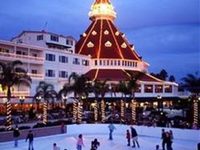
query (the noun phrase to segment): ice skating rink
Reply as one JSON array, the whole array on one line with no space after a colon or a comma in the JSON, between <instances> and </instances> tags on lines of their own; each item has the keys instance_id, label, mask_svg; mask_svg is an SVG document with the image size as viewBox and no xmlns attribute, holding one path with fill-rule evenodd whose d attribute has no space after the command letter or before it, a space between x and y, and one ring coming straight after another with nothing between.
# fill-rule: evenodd
<instances>
[{"instance_id":1,"label":"ice skating rink","mask_svg":"<svg viewBox=\"0 0 200 150\"><path fill-rule=\"evenodd\" d=\"M138 130L139 136L139 142L141 146L140 148L136 148L128 147L127 144L125 137L125 130L130 128L128 126L116 125L116 131L114 131L113 137L114 137L113 141L108 140L108 130L106 125L75 125L67 128L68 132L65 134L36 138L34 140L34 150L52 150L53 143L57 143L57 144L61 149L62 150L66 149L69 150L76 150L76 141L78 134L78 133L82 133L84 141L85 147L83 147L83 150L90 150L91 141L95 138L97 138L100 143L100 148L99 146L98 150L129 150L133 149L144 150L155 150L155 145L161 145L161 138L157 137L153 135L158 133L151 133L152 128L149 128L149 133L153 134L151 135L153 136L145 135L141 134L141 132L145 130L143 129L139 129L140 127L135 128ZM178 135L175 130L175 136L176 136L173 142L173 150L196 150L196 146L199 140L199 137L194 137L196 136L200 136L199 131L193 132L192 131L190 135L184 133L183 134L184 130L182 131L183 135ZM0 143L0 150L28 150L28 142L25 142L25 138L24 140L19 140L19 146L18 148L14 148L14 141L10 142ZM180 137L184 135L185 137L193 136L194 140L187 140ZM154 130L158 131L159 135L160 129L161 128L154 128ZM124 134L121 133L123 132Z\"/></svg>"}]
</instances>

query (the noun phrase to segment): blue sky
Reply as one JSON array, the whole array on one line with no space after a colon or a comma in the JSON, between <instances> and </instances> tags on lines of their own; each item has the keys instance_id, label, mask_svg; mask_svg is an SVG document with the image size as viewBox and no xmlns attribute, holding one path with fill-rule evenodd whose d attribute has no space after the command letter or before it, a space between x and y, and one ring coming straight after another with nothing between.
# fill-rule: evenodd
<instances>
[{"instance_id":1,"label":"blue sky","mask_svg":"<svg viewBox=\"0 0 200 150\"><path fill-rule=\"evenodd\" d=\"M158 72L163 68L167 70L170 75L174 75L178 80L183 77L188 73L194 73L200 70L200 0L120 0L111 0L117 13L117 18L115 22L120 31L125 33L130 43L134 44L138 53L150 64L149 71L152 72ZM94 0L81 0L77 1L73 0L13 0L2 0L0 4L1 7L0 12L0 39L8 40L19 33L23 30L40 30L44 29L51 32L66 35L72 35L78 40L79 35L85 31L89 24L88 14L90 7ZM44 26L47 21L47 25L45 28Z\"/></svg>"}]
</instances>

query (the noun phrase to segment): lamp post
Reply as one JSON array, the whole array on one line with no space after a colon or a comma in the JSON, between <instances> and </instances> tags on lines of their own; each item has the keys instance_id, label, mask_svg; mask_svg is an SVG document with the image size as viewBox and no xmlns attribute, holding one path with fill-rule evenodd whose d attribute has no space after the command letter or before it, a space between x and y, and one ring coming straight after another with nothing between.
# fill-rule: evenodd
<instances>
[{"instance_id":1,"label":"lamp post","mask_svg":"<svg viewBox=\"0 0 200 150\"><path fill-rule=\"evenodd\" d=\"M68 97L67 95L63 95L62 98L62 99L64 103L64 107L66 110L66 104Z\"/></svg>"},{"instance_id":2,"label":"lamp post","mask_svg":"<svg viewBox=\"0 0 200 150\"><path fill-rule=\"evenodd\" d=\"M25 100L25 96L19 96L19 100L21 105L21 111L23 111L23 104Z\"/></svg>"},{"instance_id":3,"label":"lamp post","mask_svg":"<svg viewBox=\"0 0 200 150\"><path fill-rule=\"evenodd\" d=\"M161 95L157 95L158 105L158 109L160 112L161 102L162 96Z\"/></svg>"}]
</instances>

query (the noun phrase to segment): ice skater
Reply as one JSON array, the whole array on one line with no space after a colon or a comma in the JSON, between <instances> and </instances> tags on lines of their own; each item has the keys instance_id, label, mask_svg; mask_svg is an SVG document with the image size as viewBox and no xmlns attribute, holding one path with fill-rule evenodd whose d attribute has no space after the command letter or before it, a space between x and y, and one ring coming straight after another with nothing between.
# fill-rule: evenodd
<instances>
[{"instance_id":1,"label":"ice skater","mask_svg":"<svg viewBox=\"0 0 200 150\"><path fill-rule=\"evenodd\" d=\"M14 130L13 130L14 144L15 147L18 147L18 141L20 134L19 130L17 125L16 125Z\"/></svg>"},{"instance_id":2,"label":"ice skater","mask_svg":"<svg viewBox=\"0 0 200 150\"><path fill-rule=\"evenodd\" d=\"M112 135L114 130L116 129L114 125L113 124L112 122L111 125L110 123L108 127L109 129L109 140L113 140L113 136Z\"/></svg>"},{"instance_id":3,"label":"ice skater","mask_svg":"<svg viewBox=\"0 0 200 150\"><path fill-rule=\"evenodd\" d=\"M137 147L135 145L136 142L138 149L140 146L138 140L138 135L136 130L132 125L131 127L131 133L133 144L132 148L133 147Z\"/></svg>"},{"instance_id":4,"label":"ice skater","mask_svg":"<svg viewBox=\"0 0 200 150\"><path fill-rule=\"evenodd\" d=\"M172 139L169 132L166 132L166 142L167 150L173 150L172 147Z\"/></svg>"},{"instance_id":5,"label":"ice skater","mask_svg":"<svg viewBox=\"0 0 200 150\"><path fill-rule=\"evenodd\" d=\"M29 141L29 143L28 150L34 150L33 145L34 136L31 130L30 130L26 138L26 143L28 139Z\"/></svg>"},{"instance_id":6,"label":"ice skater","mask_svg":"<svg viewBox=\"0 0 200 150\"><path fill-rule=\"evenodd\" d=\"M126 134L127 144L128 142L127 146L131 146L130 145L131 136L129 130L127 130Z\"/></svg>"},{"instance_id":7,"label":"ice skater","mask_svg":"<svg viewBox=\"0 0 200 150\"><path fill-rule=\"evenodd\" d=\"M79 134L77 141L77 150L82 150L82 146L84 146L82 134Z\"/></svg>"},{"instance_id":8,"label":"ice skater","mask_svg":"<svg viewBox=\"0 0 200 150\"><path fill-rule=\"evenodd\" d=\"M162 129L161 137L162 139L162 149L165 150L166 142L166 134L165 129Z\"/></svg>"},{"instance_id":9,"label":"ice skater","mask_svg":"<svg viewBox=\"0 0 200 150\"><path fill-rule=\"evenodd\" d=\"M59 148L55 142L53 145L53 150L60 150L60 146Z\"/></svg>"},{"instance_id":10,"label":"ice skater","mask_svg":"<svg viewBox=\"0 0 200 150\"><path fill-rule=\"evenodd\" d=\"M91 150L98 150L96 149L100 146L100 142L98 142L98 141L95 137L94 141L91 142Z\"/></svg>"}]
</instances>

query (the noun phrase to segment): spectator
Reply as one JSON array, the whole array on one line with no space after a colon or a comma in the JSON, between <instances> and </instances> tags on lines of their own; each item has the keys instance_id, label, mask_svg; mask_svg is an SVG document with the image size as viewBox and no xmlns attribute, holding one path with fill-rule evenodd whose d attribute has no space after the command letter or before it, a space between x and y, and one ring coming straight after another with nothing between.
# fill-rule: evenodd
<instances>
[{"instance_id":1,"label":"spectator","mask_svg":"<svg viewBox=\"0 0 200 150\"><path fill-rule=\"evenodd\" d=\"M29 143L28 150L34 150L33 146L33 142L34 138L32 131L30 130L26 138L26 141L29 140Z\"/></svg>"},{"instance_id":2,"label":"spectator","mask_svg":"<svg viewBox=\"0 0 200 150\"><path fill-rule=\"evenodd\" d=\"M14 144L15 147L18 147L18 139L20 135L20 133L17 125L16 125L14 130L13 130Z\"/></svg>"}]
</instances>

